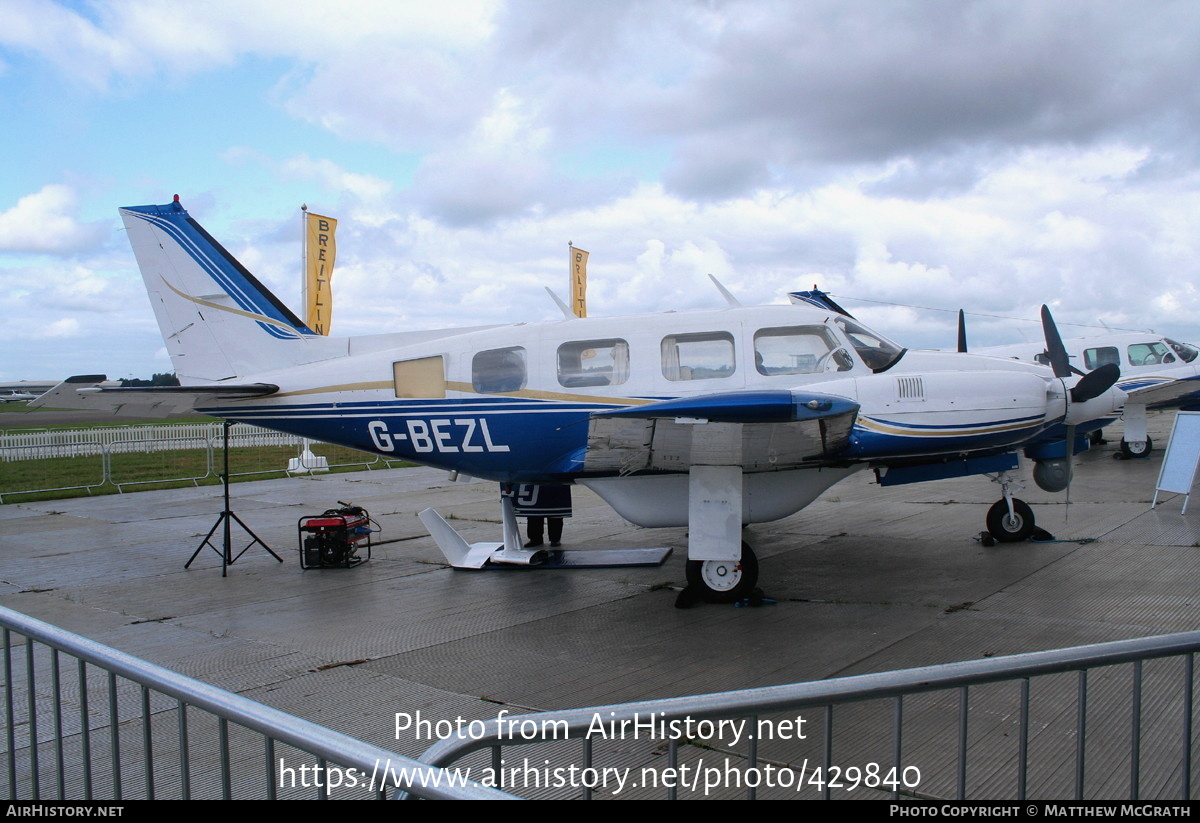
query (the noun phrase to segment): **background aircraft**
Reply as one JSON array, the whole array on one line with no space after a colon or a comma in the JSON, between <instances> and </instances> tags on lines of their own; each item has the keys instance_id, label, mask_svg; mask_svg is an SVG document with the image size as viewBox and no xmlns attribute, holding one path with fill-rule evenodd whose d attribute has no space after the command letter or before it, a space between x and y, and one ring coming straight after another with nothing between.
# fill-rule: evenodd
<instances>
[{"instance_id":1,"label":"background aircraft","mask_svg":"<svg viewBox=\"0 0 1200 823\"><path fill-rule=\"evenodd\" d=\"M1200 352L1194 346L1148 332L1144 333L1114 333L1064 340L1070 365L1081 373L1087 373L1107 364L1117 364L1122 374L1117 386L1129 394L1122 413L1125 427L1120 449L1127 458L1148 457L1154 445L1146 433L1146 410L1187 407L1200 402ZM979 348L976 353L1042 363L1048 362L1044 347L1028 343L1006 346Z\"/></svg>"},{"instance_id":2,"label":"background aircraft","mask_svg":"<svg viewBox=\"0 0 1200 823\"><path fill-rule=\"evenodd\" d=\"M174 203L120 210L169 353L183 386L163 388L112 388L98 375L70 378L37 402L47 405L92 408L142 415L182 407L493 480L529 483L579 483L593 490L625 518L642 526L689 526L688 579L713 600L737 600L751 592L758 576L753 551L741 541L742 525L787 517L854 472L871 467L885 485L986 473L996 474L1004 494L988 514L988 529L1003 539L1023 539L1033 529L1033 512L1010 494L1018 449L1059 424L1073 425L1111 414L1125 399L1108 370L1083 379L1055 375L1044 366L983 356L906 350L846 315L819 305L788 305L607 318L601 317L343 338L317 336L193 220L176 199ZM1058 337L1046 313L1047 338Z\"/></svg>"}]
</instances>

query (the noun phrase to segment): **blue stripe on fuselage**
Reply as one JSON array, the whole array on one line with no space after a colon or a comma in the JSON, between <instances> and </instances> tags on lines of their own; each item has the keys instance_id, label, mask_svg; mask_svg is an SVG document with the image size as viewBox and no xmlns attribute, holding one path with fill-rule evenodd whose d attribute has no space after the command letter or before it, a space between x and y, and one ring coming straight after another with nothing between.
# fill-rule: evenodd
<instances>
[{"instance_id":1,"label":"blue stripe on fuselage","mask_svg":"<svg viewBox=\"0 0 1200 823\"><path fill-rule=\"evenodd\" d=\"M952 454L983 449L1007 450L1018 446L1034 434L1039 424L1032 424L1026 427L997 432L974 434L964 430L961 434L934 436L923 436L915 432L910 435L901 435L872 431L856 426L850 437L850 445L843 454L848 458L870 459L883 459L908 455L939 454ZM935 428L947 429L956 427L944 426Z\"/></svg>"},{"instance_id":2,"label":"blue stripe on fuselage","mask_svg":"<svg viewBox=\"0 0 1200 823\"><path fill-rule=\"evenodd\" d=\"M489 398L462 400L404 400L306 404L294 406L210 407L202 411L235 420L387 456L506 482L560 482L582 469L581 456L586 446L590 413L612 406ZM530 426L529 414L537 414L537 426Z\"/></svg>"}]
</instances>

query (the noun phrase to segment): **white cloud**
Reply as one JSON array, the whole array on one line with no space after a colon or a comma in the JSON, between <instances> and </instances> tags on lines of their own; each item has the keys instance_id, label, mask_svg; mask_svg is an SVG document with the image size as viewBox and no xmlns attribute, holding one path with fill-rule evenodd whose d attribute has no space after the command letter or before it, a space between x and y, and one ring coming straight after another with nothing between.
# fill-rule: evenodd
<instances>
[{"instance_id":1,"label":"white cloud","mask_svg":"<svg viewBox=\"0 0 1200 823\"><path fill-rule=\"evenodd\" d=\"M135 103L138 89L197 91L178 81L218 67L246 68L253 100L325 131L257 132L258 123L228 124L241 146L224 157L253 159L252 171L231 163L191 207L244 193L259 211L249 220L242 205L218 206L240 235L221 239L288 300L295 290L296 232L281 229L284 207L259 194L277 183L292 196L309 185L340 193L337 333L557 317L541 286L565 290L567 240L591 251L592 313L611 314L722 305L704 274L713 272L746 303L779 301L785 291L819 284L844 296L1019 315L1057 300L1061 319L1125 318L1139 326L1166 320L1200 331L1190 312L1200 278L1200 175L1195 166L1200 22L1189 3L1164 0L1154 8L1064 0L881 5L857 0L593 3L570 2L348 3L334 13L312 4L99 2L85 6L10 0L0 46L16 55L9 75L28 70L19 55L37 54L64 73L100 88L118 85ZM75 190L50 184L0 214L0 250L82 251L105 237L101 225L82 223ZM92 312L114 304L111 278L76 276L77 283L47 275L36 299ZM865 307L861 314L914 335L931 332L912 309ZM157 114L129 126L146 134ZM410 186L389 179L415 168Z\"/></svg>"},{"instance_id":2,"label":"white cloud","mask_svg":"<svg viewBox=\"0 0 1200 823\"><path fill-rule=\"evenodd\" d=\"M391 192L392 186L390 182L373 175L351 172L327 159L313 159L304 154L286 159L278 164L279 173L286 178L312 179L329 189L347 193L365 206L379 205Z\"/></svg>"},{"instance_id":3,"label":"white cloud","mask_svg":"<svg viewBox=\"0 0 1200 823\"><path fill-rule=\"evenodd\" d=\"M79 321L73 318L61 318L46 325L34 334L35 338L42 339L53 339L72 338L80 336L81 330Z\"/></svg>"},{"instance_id":4,"label":"white cloud","mask_svg":"<svg viewBox=\"0 0 1200 823\"><path fill-rule=\"evenodd\" d=\"M81 222L75 216L78 210L78 199L74 190L62 184L48 184L35 193L20 198L16 204L0 214L0 251L63 254L96 246L108 235L108 225L105 221Z\"/></svg>"},{"instance_id":5,"label":"white cloud","mask_svg":"<svg viewBox=\"0 0 1200 823\"><path fill-rule=\"evenodd\" d=\"M0 45L40 55L76 81L105 89L115 78L139 83L160 70L181 75L232 64L240 55L282 56L313 65L329 65L349 56L370 54L379 48L404 44L426 44L436 49L461 50L487 36L495 4L489 0L459 0L435 4L411 0L357 0L341 3L335 12L320 4L285 4L269 0L245 0L235 3L216 0L170 5L149 0L125 0L88 4L87 13L46 0L8 0L5 5L5 25L0 34Z\"/></svg>"}]
</instances>

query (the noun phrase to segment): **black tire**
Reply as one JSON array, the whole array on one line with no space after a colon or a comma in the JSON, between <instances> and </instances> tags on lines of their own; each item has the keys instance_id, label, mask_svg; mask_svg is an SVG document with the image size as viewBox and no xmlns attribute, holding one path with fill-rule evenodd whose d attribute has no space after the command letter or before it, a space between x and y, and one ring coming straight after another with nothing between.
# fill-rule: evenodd
<instances>
[{"instance_id":1,"label":"black tire","mask_svg":"<svg viewBox=\"0 0 1200 823\"><path fill-rule=\"evenodd\" d=\"M1010 517L1008 507L1004 499L999 500L990 508L986 518L987 531L999 542L1020 542L1029 538L1035 527L1034 513L1030 506L1023 501L1013 498L1013 516Z\"/></svg>"},{"instance_id":2,"label":"black tire","mask_svg":"<svg viewBox=\"0 0 1200 823\"><path fill-rule=\"evenodd\" d=\"M749 596L756 586L758 577L758 565L756 556L749 545L743 541L741 559L737 561L688 561L686 567L688 585L700 593L706 602L719 603L727 603L736 602Z\"/></svg>"},{"instance_id":3,"label":"black tire","mask_svg":"<svg viewBox=\"0 0 1200 823\"><path fill-rule=\"evenodd\" d=\"M1131 443L1122 439L1120 446L1121 451L1127 459L1134 459L1147 458L1151 453L1153 449L1153 444L1151 438L1147 437L1143 443L1139 443L1135 442Z\"/></svg>"}]
</instances>

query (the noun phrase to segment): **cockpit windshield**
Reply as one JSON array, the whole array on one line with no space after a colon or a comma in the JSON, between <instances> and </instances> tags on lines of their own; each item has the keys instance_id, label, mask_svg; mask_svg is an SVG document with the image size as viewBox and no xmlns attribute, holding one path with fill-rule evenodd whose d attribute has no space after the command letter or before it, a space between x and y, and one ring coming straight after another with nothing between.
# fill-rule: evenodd
<instances>
[{"instance_id":1,"label":"cockpit windshield","mask_svg":"<svg viewBox=\"0 0 1200 823\"><path fill-rule=\"evenodd\" d=\"M868 367L877 372L885 370L894 364L903 354L905 349L875 332L866 328L851 318L841 316L834 318L834 323L840 327L852 344L858 355Z\"/></svg>"},{"instance_id":2,"label":"cockpit windshield","mask_svg":"<svg viewBox=\"0 0 1200 823\"><path fill-rule=\"evenodd\" d=\"M1164 338L1165 341L1178 356L1184 361L1189 363L1196 359L1200 352L1193 346L1173 340L1169 338Z\"/></svg>"}]
</instances>

